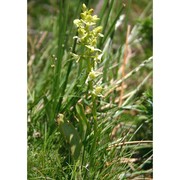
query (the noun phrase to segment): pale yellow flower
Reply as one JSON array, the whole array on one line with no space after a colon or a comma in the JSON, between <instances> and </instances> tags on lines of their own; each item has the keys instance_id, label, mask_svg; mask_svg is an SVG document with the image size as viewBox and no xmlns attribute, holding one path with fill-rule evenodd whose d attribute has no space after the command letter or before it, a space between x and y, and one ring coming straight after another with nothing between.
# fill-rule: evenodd
<instances>
[{"instance_id":1,"label":"pale yellow flower","mask_svg":"<svg viewBox=\"0 0 180 180\"><path fill-rule=\"evenodd\" d=\"M102 96L102 92L103 90L102 86L96 86L93 91L93 94L97 96L101 96L100 97Z\"/></svg>"}]
</instances>

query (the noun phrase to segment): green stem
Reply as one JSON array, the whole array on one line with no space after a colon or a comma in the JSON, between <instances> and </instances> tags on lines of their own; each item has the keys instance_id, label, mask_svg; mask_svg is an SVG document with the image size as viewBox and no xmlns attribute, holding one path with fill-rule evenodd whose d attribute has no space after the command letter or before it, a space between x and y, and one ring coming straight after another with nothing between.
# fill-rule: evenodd
<instances>
[{"instance_id":1,"label":"green stem","mask_svg":"<svg viewBox=\"0 0 180 180\"><path fill-rule=\"evenodd\" d=\"M93 154L96 148L97 134L97 117L96 102L96 98L94 94L92 94L92 99L93 107L93 111L91 112L93 112L94 126L94 140L92 145L91 152L89 153ZM94 159L92 158L91 157L90 166L93 165Z\"/></svg>"},{"instance_id":2,"label":"green stem","mask_svg":"<svg viewBox=\"0 0 180 180\"><path fill-rule=\"evenodd\" d=\"M92 111L94 123L93 129L94 131L94 139L93 143L91 147L90 154L93 154L95 150L96 146L97 136L97 114L96 101L96 97L93 93L93 82L91 81L87 82L89 83L89 89L91 92L92 107ZM87 72L89 73L91 71L92 65L90 59L88 59L88 63ZM94 165L93 164L94 159L92 157L90 161L90 166Z\"/></svg>"}]
</instances>

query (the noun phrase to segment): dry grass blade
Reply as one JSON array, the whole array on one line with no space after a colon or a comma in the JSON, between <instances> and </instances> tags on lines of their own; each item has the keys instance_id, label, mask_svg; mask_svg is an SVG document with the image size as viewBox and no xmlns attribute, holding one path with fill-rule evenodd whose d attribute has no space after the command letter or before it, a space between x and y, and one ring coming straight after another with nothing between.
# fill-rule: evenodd
<instances>
[{"instance_id":1,"label":"dry grass blade","mask_svg":"<svg viewBox=\"0 0 180 180\"><path fill-rule=\"evenodd\" d=\"M48 34L48 32L46 31L42 33L42 35L39 40L36 46L36 49L39 49L41 46L43 42Z\"/></svg>"},{"instance_id":2,"label":"dry grass blade","mask_svg":"<svg viewBox=\"0 0 180 180\"><path fill-rule=\"evenodd\" d=\"M142 68L145 66L146 66L146 64L150 63L153 59L153 57L152 57L148 58L149 59L143 61L140 65L124 76L125 77L117 81L112 82L112 83L106 91L104 96L106 97L107 96L112 92L124 81L130 77L137 72Z\"/></svg>"},{"instance_id":3,"label":"dry grass blade","mask_svg":"<svg viewBox=\"0 0 180 180\"><path fill-rule=\"evenodd\" d=\"M124 78L125 74L125 69L127 60L128 50L128 39L130 32L130 26L129 24L127 30L126 39L125 48L123 61L122 68L122 78ZM123 98L124 90L124 80L121 85L120 97L119 102L119 108L122 104L123 100L122 96Z\"/></svg>"},{"instance_id":4,"label":"dry grass blade","mask_svg":"<svg viewBox=\"0 0 180 180\"><path fill-rule=\"evenodd\" d=\"M149 140L145 140L147 141L133 141L125 142L114 144L108 147L107 150L110 150L112 148L121 146L126 145L138 144L142 144L153 143L153 141Z\"/></svg>"}]
</instances>

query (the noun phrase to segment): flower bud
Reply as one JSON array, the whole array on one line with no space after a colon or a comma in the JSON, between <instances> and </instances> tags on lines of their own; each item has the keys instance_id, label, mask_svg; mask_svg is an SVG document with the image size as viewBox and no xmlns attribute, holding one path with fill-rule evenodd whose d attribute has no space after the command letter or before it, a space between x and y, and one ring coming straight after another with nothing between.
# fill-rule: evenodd
<instances>
[{"instance_id":1,"label":"flower bud","mask_svg":"<svg viewBox=\"0 0 180 180\"><path fill-rule=\"evenodd\" d=\"M83 12L87 10L87 8L85 4L83 2L82 9Z\"/></svg>"}]
</instances>

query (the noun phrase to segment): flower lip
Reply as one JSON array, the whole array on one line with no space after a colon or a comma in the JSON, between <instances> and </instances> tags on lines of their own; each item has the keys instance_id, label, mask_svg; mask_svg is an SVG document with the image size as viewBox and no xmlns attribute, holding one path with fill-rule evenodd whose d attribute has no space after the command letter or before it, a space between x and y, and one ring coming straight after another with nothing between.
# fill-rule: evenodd
<instances>
[{"instance_id":1,"label":"flower lip","mask_svg":"<svg viewBox=\"0 0 180 180\"><path fill-rule=\"evenodd\" d=\"M93 47L95 46L86 45L85 46L93 52L95 51L102 52L100 49Z\"/></svg>"}]
</instances>

